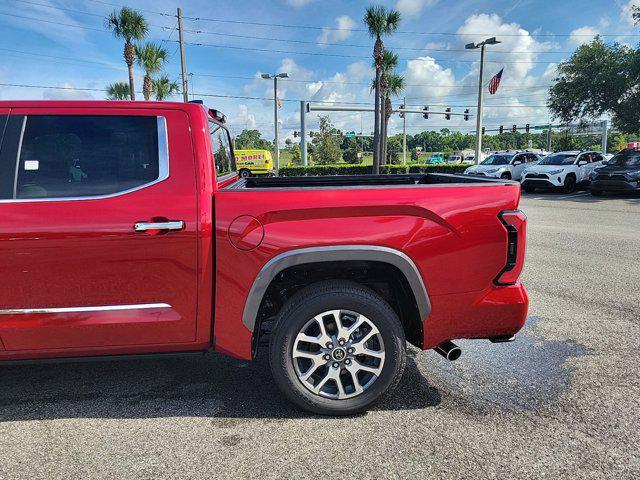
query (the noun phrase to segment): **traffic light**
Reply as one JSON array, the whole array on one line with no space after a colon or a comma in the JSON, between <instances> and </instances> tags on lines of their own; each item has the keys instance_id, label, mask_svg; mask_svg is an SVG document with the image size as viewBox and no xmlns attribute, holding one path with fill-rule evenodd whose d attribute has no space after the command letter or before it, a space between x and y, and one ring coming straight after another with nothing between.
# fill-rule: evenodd
<instances>
[{"instance_id":1,"label":"traffic light","mask_svg":"<svg viewBox=\"0 0 640 480\"><path fill-rule=\"evenodd\" d=\"M400 109L399 116L400 118L404 118L405 116L404 112L402 110L406 109L405 108L405 105L403 104L398 108Z\"/></svg>"},{"instance_id":2,"label":"traffic light","mask_svg":"<svg viewBox=\"0 0 640 480\"><path fill-rule=\"evenodd\" d=\"M450 109L449 107L445 109L445 120L450 120L451 118L450 111L451 113L451 107Z\"/></svg>"},{"instance_id":3,"label":"traffic light","mask_svg":"<svg viewBox=\"0 0 640 480\"><path fill-rule=\"evenodd\" d=\"M294 131L293 134L294 138L296 138L301 134L297 131Z\"/></svg>"},{"instance_id":4,"label":"traffic light","mask_svg":"<svg viewBox=\"0 0 640 480\"><path fill-rule=\"evenodd\" d=\"M426 105L423 109L424 113L423 114L423 118L425 119L429 119L429 107L427 106Z\"/></svg>"},{"instance_id":5,"label":"traffic light","mask_svg":"<svg viewBox=\"0 0 640 480\"><path fill-rule=\"evenodd\" d=\"M530 124L526 124L525 129L526 133L529 133L530 131Z\"/></svg>"},{"instance_id":6,"label":"traffic light","mask_svg":"<svg viewBox=\"0 0 640 480\"><path fill-rule=\"evenodd\" d=\"M469 113L469 109L466 109L464 112L464 120L467 121L468 121L470 117Z\"/></svg>"},{"instance_id":7,"label":"traffic light","mask_svg":"<svg viewBox=\"0 0 640 480\"><path fill-rule=\"evenodd\" d=\"M517 125L513 125L512 128L512 132L515 133L516 133L517 129Z\"/></svg>"},{"instance_id":8,"label":"traffic light","mask_svg":"<svg viewBox=\"0 0 640 480\"><path fill-rule=\"evenodd\" d=\"M315 132L311 131L310 130L309 135L312 139L316 134Z\"/></svg>"},{"instance_id":9,"label":"traffic light","mask_svg":"<svg viewBox=\"0 0 640 480\"><path fill-rule=\"evenodd\" d=\"M501 125L499 128L499 134L502 134L504 131L504 127Z\"/></svg>"},{"instance_id":10,"label":"traffic light","mask_svg":"<svg viewBox=\"0 0 640 480\"><path fill-rule=\"evenodd\" d=\"M486 131L485 127L482 127L482 135L484 136L485 135L485 131Z\"/></svg>"}]
</instances>

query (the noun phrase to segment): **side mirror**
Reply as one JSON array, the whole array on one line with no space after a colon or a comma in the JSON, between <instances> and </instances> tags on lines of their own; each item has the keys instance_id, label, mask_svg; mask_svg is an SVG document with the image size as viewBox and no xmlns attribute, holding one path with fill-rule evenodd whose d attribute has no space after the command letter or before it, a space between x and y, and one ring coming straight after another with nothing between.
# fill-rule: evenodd
<instances>
[{"instance_id":1,"label":"side mirror","mask_svg":"<svg viewBox=\"0 0 640 480\"><path fill-rule=\"evenodd\" d=\"M523 162L519 160L515 160L513 163L514 166L521 165Z\"/></svg>"},{"instance_id":2,"label":"side mirror","mask_svg":"<svg viewBox=\"0 0 640 480\"><path fill-rule=\"evenodd\" d=\"M589 163L585 160L581 160L578 162L578 166L583 166L588 164Z\"/></svg>"}]
</instances>

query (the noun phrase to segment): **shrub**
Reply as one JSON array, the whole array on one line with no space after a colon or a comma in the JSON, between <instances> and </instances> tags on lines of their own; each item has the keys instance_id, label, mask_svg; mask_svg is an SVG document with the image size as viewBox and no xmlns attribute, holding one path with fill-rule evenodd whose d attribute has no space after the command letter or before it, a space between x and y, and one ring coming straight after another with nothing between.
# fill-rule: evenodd
<instances>
[{"instance_id":1,"label":"shrub","mask_svg":"<svg viewBox=\"0 0 640 480\"><path fill-rule=\"evenodd\" d=\"M338 175L363 175L372 173L372 165L315 165L313 166L290 166L279 168L279 175L287 177L296 176L315 176ZM442 164L436 165L418 164L409 166L403 165L382 165L379 171L383 174L426 173L462 173L469 165L452 165Z\"/></svg>"}]
</instances>

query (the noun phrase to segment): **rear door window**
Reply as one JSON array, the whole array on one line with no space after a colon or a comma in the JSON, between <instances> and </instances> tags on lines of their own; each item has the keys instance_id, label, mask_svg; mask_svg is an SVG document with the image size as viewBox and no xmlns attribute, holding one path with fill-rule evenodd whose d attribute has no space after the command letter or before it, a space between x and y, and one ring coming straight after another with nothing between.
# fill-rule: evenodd
<instances>
[{"instance_id":1,"label":"rear door window","mask_svg":"<svg viewBox=\"0 0 640 480\"><path fill-rule=\"evenodd\" d=\"M156 182L168 176L168 161L166 147L166 130L163 117L149 116L86 116L64 115L30 115L23 118L22 132L19 142L13 193L13 199L45 199L95 197L122 193Z\"/></svg>"}]
</instances>

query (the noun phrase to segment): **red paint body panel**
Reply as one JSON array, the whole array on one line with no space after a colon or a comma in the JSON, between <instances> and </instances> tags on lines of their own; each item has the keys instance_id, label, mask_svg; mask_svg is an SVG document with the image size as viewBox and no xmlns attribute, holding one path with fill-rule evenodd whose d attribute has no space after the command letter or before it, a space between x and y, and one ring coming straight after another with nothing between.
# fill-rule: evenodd
<instances>
[{"instance_id":1,"label":"red paint body panel","mask_svg":"<svg viewBox=\"0 0 640 480\"><path fill-rule=\"evenodd\" d=\"M423 278L433 309L424 321L424 348L431 348L445 340L515 334L523 325L529 301L521 284L505 287L494 286L493 280L506 263L507 233L497 216L500 211L518 209L520 186L499 184L455 184L344 188L270 189L228 189L238 180L234 175L216 181L206 111L199 105L153 102L0 102L0 112L35 114L161 115L167 118L170 153L170 177L163 182L130 194L101 200L0 203L0 246L3 254L3 275L0 279L0 309L166 303L172 308L138 310L107 314L101 312L19 315L0 315L0 359L9 359L201 350L214 346L217 351L250 360L252 334L241 321L249 290L262 267L276 255L297 248L340 245L378 245L400 250L412 259ZM132 232L132 224L160 216L186 222L186 230L154 236Z\"/></svg>"}]
</instances>

